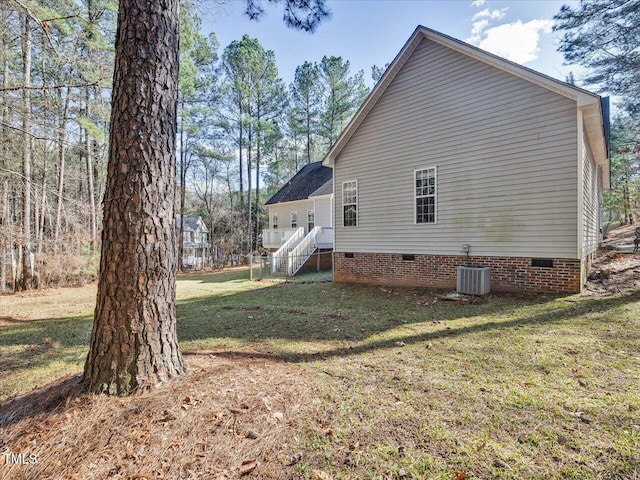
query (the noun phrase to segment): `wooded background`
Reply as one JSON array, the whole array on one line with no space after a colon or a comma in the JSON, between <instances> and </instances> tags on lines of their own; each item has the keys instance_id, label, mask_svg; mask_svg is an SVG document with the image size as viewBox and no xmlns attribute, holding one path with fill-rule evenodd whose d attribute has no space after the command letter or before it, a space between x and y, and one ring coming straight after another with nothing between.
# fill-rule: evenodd
<instances>
[{"instance_id":1,"label":"wooded background","mask_svg":"<svg viewBox=\"0 0 640 480\"><path fill-rule=\"evenodd\" d=\"M110 112L117 2L109 0L3 0L0 6L1 117L0 146L0 291L79 283L95 278L98 262ZM248 36L221 47L214 34L204 36L197 4L184 0L181 9L181 39L176 168L177 184L176 213L202 216L210 230L210 241L221 254L220 261L260 249L260 230L265 226L264 201L306 163L321 160L368 93L363 71L351 72L348 59L327 55L319 61L305 61L296 69L294 81L288 86L278 75L275 53ZM609 222L626 221L640 211L638 92L640 64L638 49L638 2L619 0L608 2L585 2L579 9L563 9L556 17L556 29L566 34L560 48L568 62L584 65L594 75L571 81L596 91L613 93L617 107L612 127L612 188L605 198L605 211ZM385 69L373 65L370 73L375 82Z\"/></svg>"}]
</instances>

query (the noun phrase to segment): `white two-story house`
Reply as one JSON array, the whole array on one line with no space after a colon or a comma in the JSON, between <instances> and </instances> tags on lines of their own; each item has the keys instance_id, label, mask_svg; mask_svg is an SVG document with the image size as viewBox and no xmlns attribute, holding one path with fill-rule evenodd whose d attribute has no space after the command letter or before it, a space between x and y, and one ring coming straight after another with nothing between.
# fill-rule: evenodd
<instances>
[{"instance_id":1,"label":"white two-story house","mask_svg":"<svg viewBox=\"0 0 640 480\"><path fill-rule=\"evenodd\" d=\"M333 192L332 169L322 165L322 162L315 162L305 166L273 196L264 204L268 207L269 228L262 230L262 239L263 247L272 253L275 268L281 268L288 263L288 274L293 275L315 250L329 250L333 248Z\"/></svg>"},{"instance_id":2,"label":"white two-story house","mask_svg":"<svg viewBox=\"0 0 640 480\"><path fill-rule=\"evenodd\" d=\"M185 214L184 219L182 245L182 268L187 269L201 269L209 263L210 259L210 245L208 236L209 232L203 220L200 216L186 216ZM176 215L176 233L179 234L180 226L180 215Z\"/></svg>"}]
</instances>

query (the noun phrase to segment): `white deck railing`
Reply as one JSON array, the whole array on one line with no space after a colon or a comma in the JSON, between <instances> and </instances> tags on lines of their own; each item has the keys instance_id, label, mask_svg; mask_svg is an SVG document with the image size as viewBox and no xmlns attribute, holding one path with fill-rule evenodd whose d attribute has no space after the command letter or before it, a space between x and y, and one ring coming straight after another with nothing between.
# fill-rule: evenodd
<instances>
[{"instance_id":1,"label":"white deck railing","mask_svg":"<svg viewBox=\"0 0 640 480\"><path fill-rule=\"evenodd\" d=\"M263 246L266 248L278 248L282 246L290 237L296 233L297 229L295 228L288 228L286 229L263 229L262 232Z\"/></svg>"},{"instance_id":2,"label":"white deck railing","mask_svg":"<svg viewBox=\"0 0 640 480\"><path fill-rule=\"evenodd\" d=\"M286 261L288 265L288 261L291 252L296 246L304 236L304 227L299 227L281 247L273 254L272 259L272 271L273 273L277 272L281 265L285 265Z\"/></svg>"}]
</instances>

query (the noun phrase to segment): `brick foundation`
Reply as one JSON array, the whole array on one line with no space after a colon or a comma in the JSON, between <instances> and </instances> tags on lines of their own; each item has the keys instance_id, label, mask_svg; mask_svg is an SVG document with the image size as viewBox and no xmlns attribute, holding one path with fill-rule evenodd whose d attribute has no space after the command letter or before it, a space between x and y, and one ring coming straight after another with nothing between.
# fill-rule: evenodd
<instances>
[{"instance_id":1,"label":"brick foundation","mask_svg":"<svg viewBox=\"0 0 640 480\"><path fill-rule=\"evenodd\" d=\"M344 252L334 252L334 280L338 282L380 285L444 288L456 289L457 267L461 265L473 265L489 267L491 271L491 291L512 291L531 292L576 293L581 291L581 276L582 262L577 259L553 258L553 267L532 267L532 257L498 257L427 255L413 254L413 260L403 260L403 254L351 253L354 258L346 258Z\"/></svg>"}]
</instances>

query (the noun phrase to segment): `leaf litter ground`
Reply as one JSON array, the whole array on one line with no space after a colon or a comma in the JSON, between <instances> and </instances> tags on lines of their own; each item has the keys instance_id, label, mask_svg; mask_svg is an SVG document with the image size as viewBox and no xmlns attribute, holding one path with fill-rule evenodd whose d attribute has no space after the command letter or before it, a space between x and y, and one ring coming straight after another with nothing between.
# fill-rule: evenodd
<instances>
[{"instance_id":1,"label":"leaf litter ground","mask_svg":"<svg viewBox=\"0 0 640 480\"><path fill-rule=\"evenodd\" d=\"M115 398L80 394L78 387L78 377L72 377L3 405L2 449L38 455L35 465L4 465L0 470L1 478L68 478L73 479L106 478L140 479L147 478L234 478L254 472L262 478L281 478L279 473L262 466L284 461L286 455L295 455L296 436L318 408L318 388L295 365L242 357L223 358L207 355L187 355L190 372L150 393L126 398Z\"/></svg>"}]
</instances>

